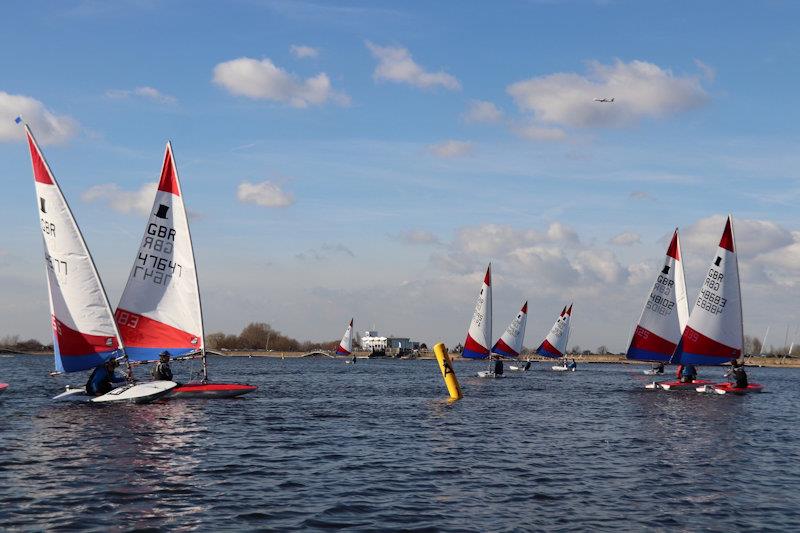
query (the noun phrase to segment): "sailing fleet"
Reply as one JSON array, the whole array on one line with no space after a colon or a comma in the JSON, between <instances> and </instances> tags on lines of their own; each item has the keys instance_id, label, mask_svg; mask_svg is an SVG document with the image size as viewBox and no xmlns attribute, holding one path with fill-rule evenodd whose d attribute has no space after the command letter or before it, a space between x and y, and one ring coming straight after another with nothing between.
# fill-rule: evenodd
<instances>
[{"instance_id":1,"label":"sailing fleet","mask_svg":"<svg viewBox=\"0 0 800 533\"><path fill-rule=\"evenodd\" d=\"M166 145L160 177L148 220L119 304L113 311L93 260L68 203L29 126L24 126L31 158L38 211L43 238L55 360L56 373L86 372L114 359L123 362L127 377L126 384L100 396L90 396L83 387L68 387L56 400L103 402L122 401L144 403L165 397L188 398L221 398L238 396L257 390L253 384L210 382L206 353L200 289L187 212L171 144ZM630 340L626 356L630 360L679 365L679 369L690 365L713 366L744 363L741 288L732 219L729 215L694 307L689 312L679 232L676 228ZM465 359L496 360L494 368L477 374L484 378L503 378L502 359L520 360L528 316L527 300L497 341L492 343L492 268L490 263L483 279L461 354ZM198 359L202 365L198 379L182 385L170 380L135 381L134 370L137 365L156 362L165 355L177 360ZM575 370L575 363L566 363L573 304L564 307L535 352L541 356L565 361L552 367L553 371ZM652 390L694 389L699 392L734 393L757 392L763 389L758 383L738 388L729 383L714 383L691 376L694 379L655 381L645 387ZM335 354L350 357L353 353L353 322L351 318ZM529 362L525 367L511 366L512 370L528 370ZM0 394L8 385L0 383Z\"/></svg>"},{"instance_id":2,"label":"sailing fleet","mask_svg":"<svg viewBox=\"0 0 800 533\"><path fill-rule=\"evenodd\" d=\"M737 368L743 366L744 344L741 291L732 216L729 216L693 309L689 313L679 232L676 227L666 252L665 257L632 335L626 357L631 360L678 365L679 379L682 368L689 366L718 366L730 363ZM468 359L518 358L521 351L528 311L527 302L492 349L488 350L492 334L492 289L490 264L486 271L461 355ZM564 364L551 366L552 371L576 370L574 360L568 364L566 358L573 304L564 307L550 330L534 353L544 357L564 360ZM760 392L763 385L751 383L742 388L730 383L715 383L691 375L691 379L655 381L645 387L650 390L693 390L718 394ZM503 377L502 365L477 373L478 377ZM646 373L656 374L655 370Z\"/></svg>"}]
</instances>

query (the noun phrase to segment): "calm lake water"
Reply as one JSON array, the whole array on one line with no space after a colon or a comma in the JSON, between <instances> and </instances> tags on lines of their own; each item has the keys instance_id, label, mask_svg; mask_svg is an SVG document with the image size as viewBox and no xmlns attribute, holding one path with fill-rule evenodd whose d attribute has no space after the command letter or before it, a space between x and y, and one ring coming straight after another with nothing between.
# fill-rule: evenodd
<instances>
[{"instance_id":1,"label":"calm lake water","mask_svg":"<svg viewBox=\"0 0 800 533\"><path fill-rule=\"evenodd\" d=\"M577 373L553 373L540 363L529 373L512 373L505 381L471 378L483 363L456 363L466 398L450 404L435 361L360 361L355 366L329 359L212 358L212 378L247 381L261 387L257 393L235 400L167 401L146 406L53 404L50 400L68 380L46 376L52 364L48 357L0 356L0 380L13 385L0 399L0 529L41 530L301 530L331 528L382 531L640 530L645 529L786 531L800 526L800 370L752 369L750 378L767 386L766 394L738 397L644 391L643 366L581 365ZM721 369L703 369L702 376L720 377Z\"/></svg>"}]
</instances>

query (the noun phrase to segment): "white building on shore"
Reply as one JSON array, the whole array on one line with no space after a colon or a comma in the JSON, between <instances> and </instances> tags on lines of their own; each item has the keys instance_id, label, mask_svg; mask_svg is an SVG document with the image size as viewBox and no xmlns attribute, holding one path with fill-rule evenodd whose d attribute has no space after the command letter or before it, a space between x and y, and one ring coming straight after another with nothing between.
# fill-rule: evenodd
<instances>
[{"instance_id":1,"label":"white building on shore","mask_svg":"<svg viewBox=\"0 0 800 533\"><path fill-rule=\"evenodd\" d=\"M377 331L371 330L365 332L360 341L361 348L365 351L385 351L388 346L388 338L386 337L379 336Z\"/></svg>"}]
</instances>

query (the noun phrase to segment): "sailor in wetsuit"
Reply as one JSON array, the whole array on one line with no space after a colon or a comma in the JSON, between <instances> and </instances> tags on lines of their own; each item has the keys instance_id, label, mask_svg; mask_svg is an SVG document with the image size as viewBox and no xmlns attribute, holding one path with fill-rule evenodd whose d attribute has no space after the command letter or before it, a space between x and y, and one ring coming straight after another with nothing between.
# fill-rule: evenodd
<instances>
[{"instance_id":1,"label":"sailor in wetsuit","mask_svg":"<svg viewBox=\"0 0 800 533\"><path fill-rule=\"evenodd\" d=\"M654 367L654 373L657 374L663 374L665 370L665 367L663 362L660 363Z\"/></svg>"},{"instance_id":2,"label":"sailor in wetsuit","mask_svg":"<svg viewBox=\"0 0 800 533\"><path fill-rule=\"evenodd\" d=\"M504 367L502 359L498 357L494 365L494 372L495 376L502 376L504 372Z\"/></svg>"},{"instance_id":3,"label":"sailor in wetsuit","mask_svg":"<svg viewBox=\"0 0 800 533\"><path fill-rule=\"evenodd\" d=\"M159 354L159 362L154 367L152 371L152 376L155 381L173 381L173 374L169 363L171 354L165 350Z\"/></svg>"},{"instance_id":4,"label":"sailor in wetsuit","mask_svg":"<svg viewBox=\"0 0 800 533\"><path fill-rule=\"evenodd\" d=\"M747 375L744 369L744 364L734 361L732 364L732 368L730 372L734 379L734 383L736 388L746 389L749 385Z\"/></svg>"},{"instance_id":5,"label":"sailor in wetsuit","mask_svg":"<svg viewBox=\"0 0 800 533\"><path fill-rule=\"evenodd\" d=\"M691 383L697 379L697 368L693 365L682 365L679 369L679 381L682 383Z\"/></svg>"},{"instance_id":6,"label":"sailor in wetsuit","mask_svg":"<svg viewBox=\"0 0 800 533\"><path fill-rule=\"evenodd\" d=\"M86 384L86 393L92 396L100 396L112 391L114 383L123 383L127 378L116 376L115 371L119 363L114 359L110 359L103 364L95 368L89 377Z\"/></svg>"},{"instance_id":7,"label":"sailor in wetsuit","mask_svg":"<svg viewBox=\"0 0 800 533\"><path fill-rule=\"evenodd\" d=\"M532 364L531 361L527 361L523 368L524 371L529 371L531 367Z\"/></svg>"},{"instance_id":8,"label":"sailor in wetsuit","mask_svg":"<svg viewBox=\"0 0 800 533\"><path fill-rule=\"evenodd\" d=\"M577 366L576 362L574 358L572 358L570 362L567 364L565 364L566 368L572 371L576 370Z\"/></svg>"}]
</instances>

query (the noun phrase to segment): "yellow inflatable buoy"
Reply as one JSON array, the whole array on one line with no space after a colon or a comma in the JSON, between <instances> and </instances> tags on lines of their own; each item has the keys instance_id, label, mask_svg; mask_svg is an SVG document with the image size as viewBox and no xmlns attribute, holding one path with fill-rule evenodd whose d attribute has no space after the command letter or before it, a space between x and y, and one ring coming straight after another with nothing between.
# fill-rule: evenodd
<instances>
[{"instance_id":1,"label":"yellow inflatable buoy","mask_svg":"<svg viewBox=\"0 0 800 533\"><path fill-rule=\"evenodd\" d=\"M433 349L441 371L444 380L450 395L451 399L457 400L463 397L456 375L452 366L452 363L444 343L437 343Z\"/></svg>"}]
</instances>

